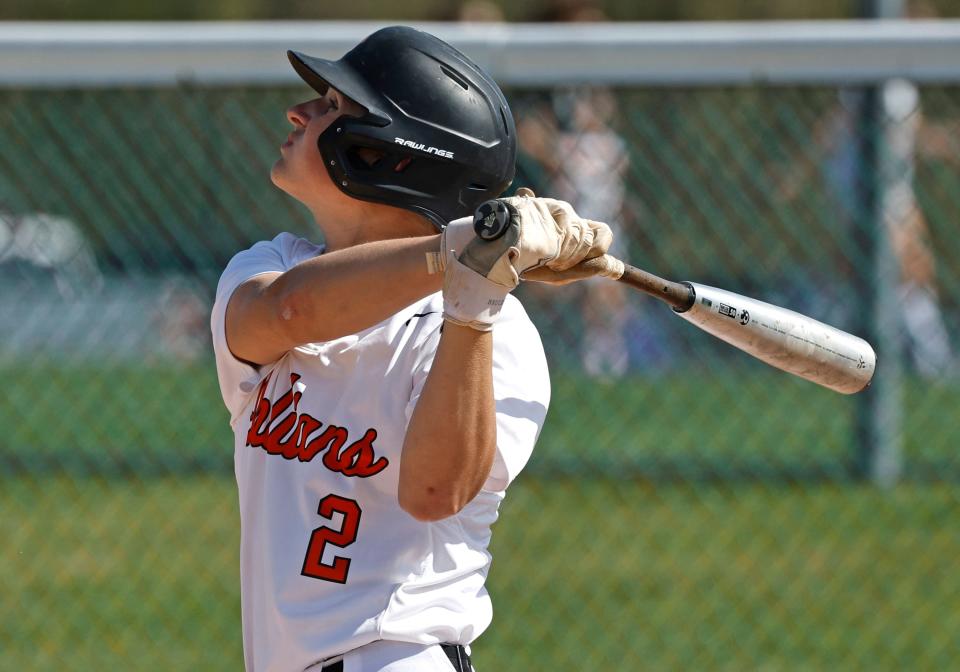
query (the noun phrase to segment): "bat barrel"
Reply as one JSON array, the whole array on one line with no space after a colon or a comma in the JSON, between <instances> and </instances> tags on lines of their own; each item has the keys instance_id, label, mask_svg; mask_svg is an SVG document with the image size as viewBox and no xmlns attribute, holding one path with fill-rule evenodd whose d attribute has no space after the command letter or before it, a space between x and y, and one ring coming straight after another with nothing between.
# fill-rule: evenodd
<instances>
[{"instance_id":1,"label":"bat barrel","mask_svg":"<svg viewBox=\"0 0 960 672\"><path fill-rule=\"evenodd\" d=\"M724 290L695 283L682 283L692 289L695 301L687 308L673 308L679 316L722 340L775 367L841 393L850 394L864 390L871 382L876 367L876 356L871 346L862 339L798 313Z\"/></svg>"}]
</instances>

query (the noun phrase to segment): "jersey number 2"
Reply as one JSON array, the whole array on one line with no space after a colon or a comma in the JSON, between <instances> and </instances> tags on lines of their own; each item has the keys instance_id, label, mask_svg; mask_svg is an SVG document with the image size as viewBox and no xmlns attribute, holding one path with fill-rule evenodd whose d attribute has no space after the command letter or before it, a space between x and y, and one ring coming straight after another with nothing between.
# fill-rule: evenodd
<instances>
[{"instance_id":1,"label":"jersey number 2","mask_svg":"<svg viewBox=\"0 0 960 672\"><path fill-rule=\"evenodd\" d=\"M324 564L322 560L324 549L328 543L341 548L351 545L356 540L361 514L361 510L357 501L331 494L320 500L317 513L324 518L332 519L335 512L344 516L339 530L323 526L316 528L312 532L301 573L302 575L343 584L346 580L351 560L341 556L334 556L332 564Z\"/></svg>"}]
</instances>

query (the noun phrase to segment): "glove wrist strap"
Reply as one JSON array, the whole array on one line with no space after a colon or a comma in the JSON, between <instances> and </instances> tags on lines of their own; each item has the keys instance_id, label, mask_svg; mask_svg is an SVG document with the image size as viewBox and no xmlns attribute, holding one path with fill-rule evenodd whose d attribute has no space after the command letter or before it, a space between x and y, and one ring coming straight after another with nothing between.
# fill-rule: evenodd
<instances>
[{"instance_id":1,"label":"glove wrist strap","mask_svg":"<svg viewBox=\"0 0 960 672\"><path fill-rule=\"evenodd\" d=\"M497 319L510 288L491 281L464 265L450 252L446 256L445 264L443 294L444 302L444 318L454 323L482 331L492 330L493 324Z\"/></svg>"}]
</instances>

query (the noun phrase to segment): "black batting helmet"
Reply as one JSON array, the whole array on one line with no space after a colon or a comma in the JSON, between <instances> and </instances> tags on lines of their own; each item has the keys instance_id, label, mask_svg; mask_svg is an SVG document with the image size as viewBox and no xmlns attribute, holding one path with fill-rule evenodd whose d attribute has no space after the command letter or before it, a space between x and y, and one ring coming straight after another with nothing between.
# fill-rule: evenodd
<instances>
[{"instance_id":1,"label":"black batting helmet","mask_svg":"<svg viewBox=\"0 0 960 672\"><path fill-rule=\"evenodd\" d=\"M376 31L336 62L289 51L288 56L296 72L322 96L330 85L367 109L364 117L341 117L318 137L318 146L333 182L345 193L355 198L405 208L426 216L440 228L452 220L470 214L480 204L501 194L514 178L517 141L513 118L506 100L496 83L465 55L434 36L409 27L395 26ZM374 149L383 157L371 165L357 151L362 148Z\"/></svg>"}]
</instances>

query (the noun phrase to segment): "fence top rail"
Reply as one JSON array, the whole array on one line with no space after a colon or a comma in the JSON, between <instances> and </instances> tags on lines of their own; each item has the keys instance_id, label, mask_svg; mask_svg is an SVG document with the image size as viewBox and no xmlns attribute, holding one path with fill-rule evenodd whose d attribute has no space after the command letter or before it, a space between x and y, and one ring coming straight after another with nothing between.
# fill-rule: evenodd
<instances>
[{"instance_id":1,"label":"fence top rail","mask_svg":"<svg viewBox=\"0 0 960 672\"><path fill-rule=\"evenodd\" d=\"M548 24L490 24L414 23L462 49L505 85L548 86L590 83L617 85L669 85L831 83L865 83L900 77L922 82L960 82L960 21L857 20L843 21ZM292 84L298 81L283 55L287 48L335 59L385 22L283 22L6 22L0 22L0 86L34 87L165 86L185 82L203 84Z\"/></svg>"}]
</instances>

